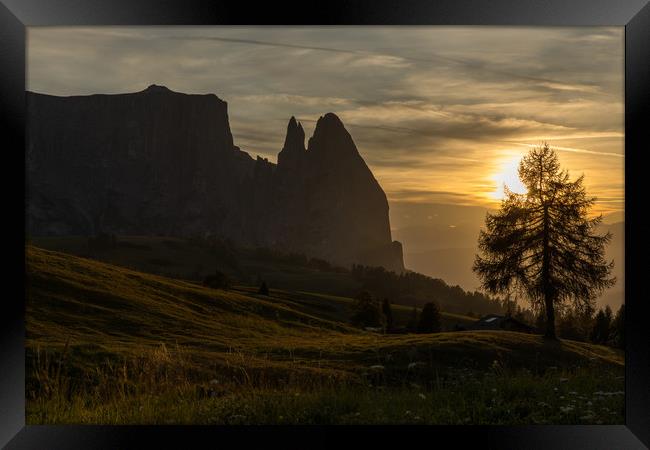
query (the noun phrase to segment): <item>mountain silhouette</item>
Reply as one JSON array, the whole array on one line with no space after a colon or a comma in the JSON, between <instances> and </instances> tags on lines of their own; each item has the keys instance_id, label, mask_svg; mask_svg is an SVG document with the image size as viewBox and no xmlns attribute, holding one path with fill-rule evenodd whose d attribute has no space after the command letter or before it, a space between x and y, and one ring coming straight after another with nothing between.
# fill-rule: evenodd
<instances>
[{"instance_id":1,"label":"mountain silhouette","mask_svg":"<svg viewBox=\"0 0 650 450\"><path fill-rule=\"evenodd\" d=\"M335 113L327 113L319 119L306 148L304 129L293 116L289 121L284 145L279 153L277 165L259 157L255 159L234 144L227 113L227 103L213 94L198 95L174 92L163 86L152 85L140 92L121 94L60 97L29 92L27 96L28 113L26 162L27 168L27 232L32 235L92 235L103 231L118 234L173 236L213 236L230 239L239 244L274 248L301 253L347 266L354 263L378 266L397 271L404 270L401 243L392 241L385 193L360 155L351 136Z\"/></svg>"}]
</instances>

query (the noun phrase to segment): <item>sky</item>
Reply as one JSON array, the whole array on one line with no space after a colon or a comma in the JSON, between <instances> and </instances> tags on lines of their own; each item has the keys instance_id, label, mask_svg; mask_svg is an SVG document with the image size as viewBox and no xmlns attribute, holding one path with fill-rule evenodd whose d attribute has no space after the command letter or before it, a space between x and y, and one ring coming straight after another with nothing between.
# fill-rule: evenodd
<instances>
[{"instance_id":1,"label":"sky","mask_svg":"<svg viewBox=\"0 0 650 450\"><path fill-rule=\"evenodd\" d=\"M462 229L463 218L483 218L483 211L498 207L504 182L516 189L516 164L530 147L546 141L557 150L562 165L574 177L584 174L587 191L598 199L592 213L606 213L612 222L622 219L624 200L624 29L620 27L462 27L458 26L270 27L170 27L28 28L28 90L58 95L136 92L154 83L185 93L213 93L227 102L235 144L254 156L259 155L275 162L284 140L287 122L292 115L301 121L309 138L318 117L330 111L337 114L350 132L360 152L387 195L391 211L391 228L402 239L408 238L407 229L430 226ZM415 250L405 241L406 254ZM436 236L429 236L435 248Z\"/></svg>"}]
</instances>

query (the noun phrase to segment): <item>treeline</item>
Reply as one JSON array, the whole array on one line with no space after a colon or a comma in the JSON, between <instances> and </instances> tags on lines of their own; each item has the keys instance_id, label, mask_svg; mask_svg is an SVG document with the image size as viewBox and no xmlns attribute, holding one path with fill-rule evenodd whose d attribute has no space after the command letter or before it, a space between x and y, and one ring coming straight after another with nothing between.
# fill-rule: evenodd
<instances>
[{"instance_id":1,"label":"treeline","mask_svg":"<svg viewBox=\"0 0 650 450\"><path fill-rule=\"evenodd\" d=\"M349 270L331 263L323 259L313 257L309 258L305 254L293 252L286 252L276 249L261 247L257 247L255 250L255 255L257 259L269 262L281 263L315 269L321 271L344 273L348 273Z\"/></svg>"},{"instance_id":2,"label":"treeline","mask_svg":"<svg viewBox=\"0 0 650 450\"><path fill-rule=\"evenodd\" d=\"M503 311L501 302L497 299L478 292L468 292L457 286L450 286L442 280L433 278L416 272L409 271L399 274L388 271L382 267L372 267L360 265L353 265L351 271L353 278L362 283L362 288L377 297L390 298L393 303L421 307L434 299L444 311L465 314L470 311L475 314L482 315L493 313L499 313Z\"/></svg>"},{"instance_id":3,"label":"treeline","mask_svg":"<svg viewBox=\"0 0 650 450\"><path fill-rule=\"evenodd\" d=\"M563 338L609 346L619 348L624 348L625 342L624 326L625 318L625 306L623 303L615 315L609 306L600 309L596 312L592 311L581 313L571 310L561 313L557 324L559 336ZM539 315L536 326L540 327L545 325L543 316Z\"/></svg>"},{"instance_id":4,"label":"treeline","mask_svg":"<svg viewBox=\"0 0 650 450\"><path fill-rule=\"evenodd\" d=\"M374 297L367 291L363 291L354 297L353 312L350 321L352 325L374 331L381 331L385 333L437 333L442 331L442 318L439 305L434 301L425 303L418 319L417 309L414 308L408 323L405 327L395 327L392 310L391 302L385 297L381 302L379 298Z\"/></svg>"},{"instance_id":5,"label":"treeline","mask_svg":"<svg viewBox=\"0 0 650 450\"><path fill-rule=\"evenodd\" d=\"M611 308L607 306L598 310L588 309L579 312L574 308L566 308L557 313L556 321L557 333L560 338L592 343L619 348L624 348L625 342L624 328L625 316L625 305L623 303L615 315ZM530 309L515 305L510 305L510 309L504 301L503 306L504 310L509 310L513 317L536 328L540 332L546 328L545 313L536 313Z\"/></svg>"}]
</instances>

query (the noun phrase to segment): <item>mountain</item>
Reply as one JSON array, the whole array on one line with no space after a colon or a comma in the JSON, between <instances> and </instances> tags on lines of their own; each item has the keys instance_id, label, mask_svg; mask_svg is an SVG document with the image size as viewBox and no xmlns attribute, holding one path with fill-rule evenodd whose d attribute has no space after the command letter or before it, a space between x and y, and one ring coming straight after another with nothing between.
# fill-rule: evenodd
<instances>
[{"instance_id":1,"label":"mountain","mask_svg":"<svg viewBox=\"0 0 650 450\"><path fill-rule=\"evenodd\" d=\"M282 248L348 266L354 263L382 266L390 270L404 270L401 243L392 241L386 196L359 153L352 138L336 115L329 113L320 118L306 148L303 127L293 118L289 121L285 144L278 156L277 165L259 157L255 159L235 145L228 120L227 103L213 94L201 95L176 93L163 86L152 85L143 91L125 94L60 97L28 92L28 109L26 162L27 170L27 232L32 235L89 235L105 232L125 235L190 236L216 236L246 245Z\"/></svg>"}]
</instances>

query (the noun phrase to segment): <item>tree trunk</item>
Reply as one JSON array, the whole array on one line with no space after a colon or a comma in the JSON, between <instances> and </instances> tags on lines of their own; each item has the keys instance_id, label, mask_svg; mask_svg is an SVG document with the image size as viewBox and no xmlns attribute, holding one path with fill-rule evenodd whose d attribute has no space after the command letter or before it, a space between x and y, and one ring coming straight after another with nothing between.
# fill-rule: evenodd
<instances>
[{"instance_id":1,"label":"tree trunk","mask_svg":"<svg viewBox=\"0 0 650 450\"><path fill-rule=\"evenodd\" d=\"M542 273L542 286L546 312L546 328L545 337L551 339L556 339L554 309L554 300L553 291L550 278L551 272L550 267L551 261L550 261L549 230L549 221L548 206L544 206L543 227L543 250Z\"/></svg>"},{"instance_id":2,"label":"tree trunk","mask_svg":"<svg viewBox=\"0 0 650 450\"><path fill-rule=\"evenodd\" d=\"M545 295L546 319L546 328L545 337L549 339L557 339L555 331L555 324L554 309L553 300L550 295Z\"/></svg>"}]
</instances>

